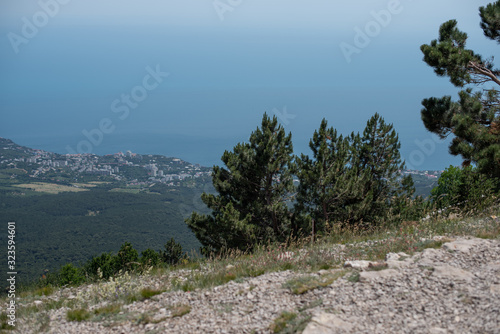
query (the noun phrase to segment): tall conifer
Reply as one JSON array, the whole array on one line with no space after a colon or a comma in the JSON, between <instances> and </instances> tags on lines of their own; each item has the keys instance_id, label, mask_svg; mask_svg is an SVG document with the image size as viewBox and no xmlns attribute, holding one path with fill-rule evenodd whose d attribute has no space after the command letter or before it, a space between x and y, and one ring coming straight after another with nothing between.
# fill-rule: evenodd
<instances>
[{"instance_id":1,"label":"tall conifer","mask_svg":"<svg viewBox=\"0 0 500 334\"><path fill-rule=\"evenodd\" d=\"M360 180L357 176L356 166L352 165L352 153L348 139L338 134L333 127L327 128L327 121L323 119L319 129L315 131L313 137L310 141L309 146L312 152L312 160L309 156L302 154L297 160L297 173L299 180L296 208L296 214L302 217L306 214L310 218L307 225L302 228L313 228L312 232L321 231L327 226L339 221L343 221L346 217L346 207L356 201L360 194Z\"/></svg>"},{"instance_id":2,"label":"tall conifer","mask_svg":"<svg viewBox=\"0 0 500 334\"><path fill-rule=\"evenodd\" d=\"M402 162L399 150L400 144L398 136L392 124L386 124L383 118L377 112L367 123L362 136L352 134L351 137L354 157L353 165L357 167L358 176L364 180L362 184L362 195L358 204L352 209L353 219L368 222L374 222L385 216L393 198L396 194L397 189L400 187L400 172L404 167L404 162Z\"/></svg>"},{"instance_id":3,"label":"tall conifer","mask_svg":"<svg viewBox=\"0 0 500 334\"><path fill-rule=\"evenodd\" d=\"M233 151L226 151L222 157L225 167L214 166L212 176L213 185L218 194L202 194L202 200L213 212L207 216L194 213L185 221L204 247L205 251L218 251L231 248L249 250L256 244L279 240L285 240L291 232L290 213L287 205L293 190L293 181L290 169L293 149L291 139L291 134L286 134L284 128L279 124L276 117L271 118L264 113L261 126L251 134L249 143L240 143L234 147Z\"/></svg>"}]
</instances>

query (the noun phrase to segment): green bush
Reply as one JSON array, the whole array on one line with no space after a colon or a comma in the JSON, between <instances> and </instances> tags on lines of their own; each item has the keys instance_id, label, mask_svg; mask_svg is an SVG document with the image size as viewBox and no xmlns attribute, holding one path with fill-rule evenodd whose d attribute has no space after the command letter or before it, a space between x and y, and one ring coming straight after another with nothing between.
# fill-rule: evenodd
<instances>
[{"instance_id":1,"label":"green bush","mask_svg":"<svg viewBox=\"0 0 500 334\"><path fill-rule=\"evenodd\" d=\"M114 257L109 253L104 253L99 256L94 257L87 262L84 267L84 271L89 277L98 278L98 270L99 268L102 274L102 278L107 279L115 274L115 268Z\"/></svg>"},{"instance_id":2,"label":"green bush","mask_svg":"<svg viewBox=\"0 0 500 334\"><path fill-rule=\"evenodd\" d=\"M121 247L114 259L115 269L115 273L121 270L128 271L137 269L138 265L139 258L138 253L132 246L130 242L125 242Z\"/></svg>"},{"instance_id":3,"label":"green bush","mask_svg":"<svg viewBox=\"0 0 500 334\"><path fill-rule=\"evenodd\" d=\"M490 178L478 172L476 168L470 166L462 168L458 167L450 166L442 173L438 181L438 186L431 191L431 198L438 208L443 208L453 206L460 207L466 209L480 209L488 206L491 202L495 189L498 184L498 180Z\"/></svg>"},{"instance_id":4,"label":"green bush","mask_svg":"<svg viewBox=\"0 0 500 334\"><path fill-rule=\"evenodd\" d=\"M424 216L426 211L430 208L429 202L424 200L423 196L415 196L415 188L413 179L409 174L401 179L399 188L396 191L396 196L393 197L387 221L389 223L394 223L398 224L405 221L411 221L418 220Z\"/></svg>"},{"instance_id":5,"label":"green bush","mask_svg":"<svg viewBox=\"0 0 500 334\"><path fill-rule=\"evenodd\" d=\"M143 265L152 266L157 266L160 262L160 257L159 253L153 250L148 248L142 252L140 261Z\"/></svg>"},{"instance_id":6,"label":"green bush","mask_svg":"<svg viewBox=\"0 0 500 334\"><path fill-rule=\"evenodd\" d=\"M165 263L172 265L174 265L178 263L185 257L183 254L182 250L182 246L178 243L176 242L174 238L172 238L164 245L165 249L161 254L162 260Z\"/></svg>"},{"instance_id":7,"label":"green bush","mask_svg":"<svg viewBox=\"0 0 500 334\"><path fill-rule=\"evenodd\" d=\"M60 279L60 283L61 285L65 285L69 284L76 285L84 281L84 277L81 273L79 268L75 267L72 263L68 263L61 268L59 274Z\"/></svg>"},{"instance_id":8,"label":"green bush","mask_svg":"<svg viewBox=\"0 0 500 334\"><path fill-rule=\"evenodd\" d=\"M125 242L115 256L110 253L102 253L100 256L94 257L84 265L83 270L87 276L94 278L102 278L107 279L117 274L120 270L125 271L129 271L137 269L139 266L139 259L138 252L132 246L130 242Z\"/></svg>"}]
</instances>

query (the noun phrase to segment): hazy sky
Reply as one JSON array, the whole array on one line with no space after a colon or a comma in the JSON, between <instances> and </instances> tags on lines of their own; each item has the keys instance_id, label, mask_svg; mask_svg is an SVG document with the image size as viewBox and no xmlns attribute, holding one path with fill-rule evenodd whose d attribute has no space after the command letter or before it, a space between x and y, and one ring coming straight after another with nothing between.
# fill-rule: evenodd
<instances>
[{"instance_id":1,"label":"hazy sky","mask_svg":"<svg viewBox=\"0 0 500 334\"><path fill-rule=\"evenodd\" d=\"M438 169L460 161L447 155L447 142L439 142L425 130L420 119L421 99L449 94L456 98L456 91L446 78L438 78L423 61L419 46L437 38L440 24L452 18L459 20L459 28L469 33L469 47L486 56L495 55L496 44L484 38L479 27L478 7L490 1L423 1L239 0L145 0L141 1L53 0L28 1L4 0L0 3L0 136L10 138L21 144L65 153L78 148L101 154L132 148L141 152L166 154L209 165L217 162L225 149L230 149L239 141L246 140L259 123L264 112L277 115L287 130L292 132L296 153L307 152L307 143L323 117L341 132L361 131L369 117L378 111L400 134L403 156L411 167L422 169Z\"/></svg>"}]
</instances>

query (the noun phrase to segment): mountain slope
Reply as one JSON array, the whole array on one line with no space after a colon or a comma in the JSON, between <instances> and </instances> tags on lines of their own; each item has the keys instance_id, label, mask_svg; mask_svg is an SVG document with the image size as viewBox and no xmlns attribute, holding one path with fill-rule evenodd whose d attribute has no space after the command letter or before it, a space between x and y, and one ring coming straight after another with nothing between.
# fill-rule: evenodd
<instances>
[{"instance_id":1,"label":"mountain slope","mask_svg":"<svg viewBox=\"0 0 500 334\"><path fill-rule=\"evenodd\" d=\"M140 333L157 332L180 333L307 333L403 333L439 333L443 332L496 333L500 325L500 220L493 215L488 217L460 220L424 221L415 226L386 231L360 238L350 237L337 244L327 240L315 245L300 245L296 248L266 248L252 255L241 255L200 263L196 266L179 269L158 270L144 276L130 276L126 274L111 281L102 281L87 285L57 290L45 296L35 293L19 298L20 310L19 330L25 333L35 333L45 331L52 333ZM251 266L263 271L258 274L248 274ZM488 240L474 237L486 233L494 239ZM352 263L346 267L346 260L371 260ZM436 236L437 231L443 232L446 236Z\"/></svg>"}]
</instances>

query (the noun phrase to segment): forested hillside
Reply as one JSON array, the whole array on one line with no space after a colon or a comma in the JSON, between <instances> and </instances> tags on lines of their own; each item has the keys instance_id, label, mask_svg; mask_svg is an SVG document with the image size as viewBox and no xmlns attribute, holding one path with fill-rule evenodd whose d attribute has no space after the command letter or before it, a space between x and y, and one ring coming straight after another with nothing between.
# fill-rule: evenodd
<instances>
[{"instance_id":1,"label":"forested hillside","mask_svg":"<svg viewBox=\"0 0 500 334\"><path fill-rule=\"evenodd\" d=\"M172 237L183 246L184 251L199 250L199 243L183 221L185 214L198 209L194 206L202 189L182 187L166 190L156 186L146 192L131 193L112 191L100 188L89 191L35 196L12 196L0 192L0 220L4 222L11 221L16 222L16 262L20 280L39 278L44 274L46 269L52 271L69 262L80 263L104 252L116 252L125 241L129 241L139 252L148 248L156 250L162 249L165 243ZM1 242L6 245L6 233L2 233Z\"/></svg>"}]
</instances>

